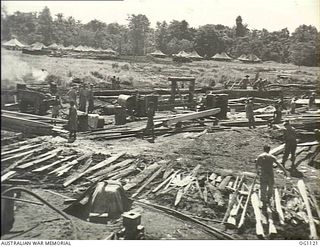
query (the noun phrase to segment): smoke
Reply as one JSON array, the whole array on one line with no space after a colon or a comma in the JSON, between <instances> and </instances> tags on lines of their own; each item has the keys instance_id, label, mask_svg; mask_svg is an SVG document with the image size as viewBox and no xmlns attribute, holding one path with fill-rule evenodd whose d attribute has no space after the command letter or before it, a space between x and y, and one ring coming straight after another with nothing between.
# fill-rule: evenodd
<instances>
[{"instance_id":1,"label":"smoke","mask_svg":"<svg viewBox=\"0 0 320 247\"><path fill-rule=\"evenodd\" d=\"M45 70L38 69L31 66L26 62L20 60L19 57L13 56L2 56L1 69L1 88L10 88L15 87L17 83L25 83L32 84L41 83L45 80L49 73Z\"/></svg>"}]
</instances>

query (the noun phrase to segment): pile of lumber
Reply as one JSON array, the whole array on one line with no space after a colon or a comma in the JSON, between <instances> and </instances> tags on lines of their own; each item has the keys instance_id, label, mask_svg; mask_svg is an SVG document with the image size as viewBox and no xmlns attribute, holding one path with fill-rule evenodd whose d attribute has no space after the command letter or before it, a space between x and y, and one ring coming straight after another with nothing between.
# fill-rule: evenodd
<instances>
[{"instance_id":1,"label":"pile of lumber","mask_svg":"<svg viewBox=\"0 0 320 247\"><path fill-rule=\"evenodd\" d=\"M54 133L68 133L63 130L61 126L55 126L50 123L54 120L58 123L67 123L67 121L62 119L54 119L48 117L29 114L11 111L2 110L1 113L2 128L9 130L18 131L24 133L40 135L51 135Z\"/></svg>"}]
</instances>

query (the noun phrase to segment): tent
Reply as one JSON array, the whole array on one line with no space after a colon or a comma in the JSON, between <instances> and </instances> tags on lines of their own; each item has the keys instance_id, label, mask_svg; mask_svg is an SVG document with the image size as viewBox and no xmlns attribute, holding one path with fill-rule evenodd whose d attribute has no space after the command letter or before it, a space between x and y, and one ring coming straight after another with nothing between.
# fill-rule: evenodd
<instances>
[{"instance_id":1,"label":"tent","mask_svg":"<svg viewBox=\"0 0 320 247\"><path fill-rule=\"evenodd\" d=\"M178 62L192 62L192 59L190 58L190 54L189 54L184 51L181 51L177 54L173 54L172 57L173 57L173 61Z\"/></svg>"},{"instance_id":2,"label":"tent","mask_svg":"<svg viewBox=\"0 0 320 247\"><path fill-rule=\"evenodd\" d=\"M166 58L164 57L168 56L159 50L157 50L149 54L152 55L150 56L161 58Z\"/></svg>"},{"instance_id":3,"label":"tent","mask_svg":"<svg viewBox=\"0 0 320 247\"><path fill-rule=\"evenodd\" d=\"M204 58L202 57L195 51L193 51L193 52L189 54L189 57L193 60L201 60Z\"/></svg>"},{"instance_id":4,"label":"tent","mask_svg":"<svg viewBox=\"0 0 320 247\"><path fill-rule=\"evenodd\" d=\"M188 53L184 51L181 51L177 54L175 54L172 56L179 57L189 58L190 54L188 54Z\"/></svg>"},{"instance_id":5,"label":"tent","mask_svg":"<svg viewBox=\"0 0 320 247\"><path fill-rule=\"evenodd\" d=\"M8 41L3 43L2 46L9 49L17 49L25 47L25 45L20 42L16 39L14 39L16 38L12 39Z\"/></svg>"},{"instance_id":6,"label":"tent","mask_svg":"<svg viewBox=\"0 0 320 247\"><path fill-rule=\"evenodd\" d=\"M256 63L261 62L261 59L259 58L254 54L249 54L247 57L248 61L251 62Z\"/></svg>"},{"instance_id":7,"label":"tent","mask_svg":"<svg viewBox=\"0 0 320 247\"><path fill-rule=\"evenodd\" d=\"M65 47L66 50L74 50L76 47L72 45Z\"/></svg>"},{"instance_id":8,"label":"tent","mask_svg":"<svg viewBox=\"0 0 320 247\"><path fill-rule=\"evenodd\" d=\"M248 59L246 55L244 54L243 54L239 57L238 58L239 61L244 61L242 62L248 61Z\"/></svg>"},{"instance_id":9,"label":"tent","mask_svg":"<svg viewBox=\"0 0 320 247\"><path fill-rule=\"evenodd\" d=\"M81 45L80 45L73 50L75 51L81 52L85 51L85 47Z\"/></svg>"},{"instance_id":10,"label":"tent","mask_svg":"<svg viewBox=\"0 0 320 247\"><path fill-rule=\"evenodd\" d=\"M261 59L259 58L254 54L244 55L245 54L241 55L238 59L240 61L247 63L257 63L261 62Z\"/></svg>"},{"instance_id":11,"label":"tent","mask_svg":"<svg viewBox=\"0 0 320 247\"><path fill-rule=\"evenodd\" d=\"M30 46L30 48L31 50L38 51L48 48L42 43L40 42L36 42L34 43Z\"/></svg>"},{"instance_id":12,"label":"tent","mask_svg":"<svg viewBox=\"0 0 320 247\"><path fill-rule=\"evenodd\" d=\"M55 43L54 43L49 46L47 47L52 50L57 50L59 46Z\"/></svg>"},{"instance_id":13,"label":"tent","mask_svg":"<svg viewBox=\"0 0 320 247\"><path fill-rule=\"evenodd\" d=\"M111 55L116 55L117 53L117 52L110 48L103 50L104 53L113 54Z\"/></svg>"},{"instance_id":14,"label":"tent","mask_svg":"<svg viewBox=\"0 0 320 247\"><path fill-rule=\"evenodd\" d=\"M212 58L213 60L222 61L231 61L232 59L232 58L228 56L225 52L221 52L223 53L218 53L213 56Z\"/></svg>"}]
</instances>

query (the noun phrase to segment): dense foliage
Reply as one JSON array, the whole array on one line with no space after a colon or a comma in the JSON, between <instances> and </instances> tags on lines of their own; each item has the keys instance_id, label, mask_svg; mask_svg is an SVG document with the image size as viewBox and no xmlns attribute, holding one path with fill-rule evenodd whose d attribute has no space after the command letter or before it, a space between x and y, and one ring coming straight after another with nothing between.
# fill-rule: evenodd
<instances>
[{"instance_id":1,"label":"dense foliage","mask_svg":"<svg viewBox=\"0 0 320 247\"><path fill-rule=\"evenodd\" d=\"M155 29L150 27L150 22L146 16L141 14L128 16L128 25L121 25L117 23L108 24L94 19L88 23L84 24L71 17L64 17L62 13L52 17L49 8L45 7L41 12L27 13L16 12L9 16L2 7L1 16L1 40L8 40L15 37L20 41L27 44L31 44L38 41L48 45L54 43L73 46L84 45L97 48L111 48L124 55L144 55L157 49L167 54L173 54L183 50L189 52L196 50L201 56L210 57L219 52L223 51L236 58L243 54L253 53L265 61L270 60L283 63L291 62L298 65L315 66L320 66L320 34L314 26L300 25L291 35L286 28L272 32L265 29L259 30L250 30L247 24L243 24L243 19L239 15L235 20L235 26L231 28L227 26L208 24L195 29L189 26L188 21L157 22Z\"/></svg>"}]
</instances>

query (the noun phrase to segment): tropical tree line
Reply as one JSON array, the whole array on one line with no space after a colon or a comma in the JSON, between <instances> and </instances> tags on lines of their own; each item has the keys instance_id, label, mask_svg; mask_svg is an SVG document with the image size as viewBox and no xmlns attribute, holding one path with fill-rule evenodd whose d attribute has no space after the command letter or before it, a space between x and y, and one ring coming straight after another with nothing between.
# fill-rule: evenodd
<instances>
[{"instance_id":1,"label":"tropical tree line","mask_svg":"<svg viewBox=\"0 0 320 247\"><path fill-rule=\"evenodd\" d=\"M283 63L293 63L298 65L315 66L320 66L320 34L315 26L301 25L291 35L287 28L272 32L265 29L260 30L250 29L247 24L244 24L240 15L236 18L234 27L230 27L219 24L208 24L196 28L190 27L188 22L184 20L180 21L172 20L169 24L165 21L157 22L155 28L151 28L149 19L142 14L128 16L128 25L121 25L117 23L105 23L98 20L93 20L85 24L71 17L66 17L60 13L52 17L49 8L45 7L41 12L24 13L16 12L11 15L7 14L4 7L1 12L1 40L8 40L16 37L19 41L29 44L36 42L41 42L47 45L54 43L62 44L66 46L73 45L84 45L97 48L111 48L123 55L144 55L157 49L169 55L177 53L183 50L187 52L196 51L202 56L208 58L217 53L224 52L235 58L243 54L254 54L266 61L270 60Z\"/></svg>"}]
</instances>

